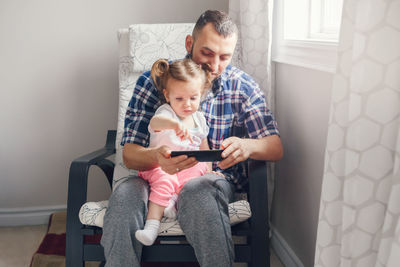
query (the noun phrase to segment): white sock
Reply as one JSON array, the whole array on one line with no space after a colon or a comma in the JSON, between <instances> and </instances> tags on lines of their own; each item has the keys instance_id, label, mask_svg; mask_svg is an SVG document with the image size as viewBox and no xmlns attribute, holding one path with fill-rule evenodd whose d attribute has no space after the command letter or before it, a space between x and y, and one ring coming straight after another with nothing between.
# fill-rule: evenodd
<instances>
[{"instance_id":1,"label":"white sock","mask_svg":"<svg viewBox=\"0 0 400 267\"><path fill-rule=\"evenodd\" d=\"M160 221L152 219L148 220L147 219L143 230L138 230L135 232L135 236L137 240L141 242L142 244L147 246L151 246L157 238L160 225Z\"/></svg>"},{"instance_id":2,"label":"white sock","mask_svg":"<svg viewBox=\"0 0 400 267\"><path fill-rule=\"evenodd\" d=\"M174 194L171 198L169 203L167 207L164 210L164 216L168 218L175 219L177 214L177 211L175 206L178 196L177 194Z\"/></svg>"}]
</instances>

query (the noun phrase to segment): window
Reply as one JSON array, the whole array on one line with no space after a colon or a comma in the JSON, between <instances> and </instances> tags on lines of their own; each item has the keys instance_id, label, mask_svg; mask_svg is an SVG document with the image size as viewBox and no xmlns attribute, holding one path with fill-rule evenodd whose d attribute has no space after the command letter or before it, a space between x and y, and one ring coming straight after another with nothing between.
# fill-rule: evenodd
<instances>
[{"instance_id":1,"label":"window","mask_svg":"<svg viewBox=\"0 0 400 267\"><path fill-rule=\"evenodd\" d=\"M272 58L275 61L308 67L325 71L333 72L336 67L337 47L340 28L343 0L276 0L274 14L274 41Z\"/></svg>"}]
</instances>

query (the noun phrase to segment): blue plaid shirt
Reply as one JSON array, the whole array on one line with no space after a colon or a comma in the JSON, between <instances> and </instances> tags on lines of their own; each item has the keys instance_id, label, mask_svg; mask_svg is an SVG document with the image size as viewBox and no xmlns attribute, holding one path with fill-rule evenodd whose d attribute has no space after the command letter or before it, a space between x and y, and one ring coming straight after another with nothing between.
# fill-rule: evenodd
<instances>
[{"instance_id":1,"label":"blue plaid shirt","mask_svg":"<svg viewBox=\"0 0 400 267\"><path fill-rule=\"evenodd\" d=\"M200 107L210 128L208 139L209 145L211 149L219 149L223 140L232 136L254 138L260 138L272 135L279 135L277 124L271 111L267 108L264 96L257 83L247 74L233 66L229 65L221 75L213 82L213 86L201 103ZM132 143L147 147L149 144L149 138L148 125L157 108L161 105L159 94L150 76L150 71L147 71L138 78L134 91L126 112L124 132L122 139L121 144ZM246 169L243 163L237 164L223 171L217 167L217 163L213 163L214 170L224 173L229 181L235 184L238 191L247 190L247 178Z\"/></svg>"}]
</instances>

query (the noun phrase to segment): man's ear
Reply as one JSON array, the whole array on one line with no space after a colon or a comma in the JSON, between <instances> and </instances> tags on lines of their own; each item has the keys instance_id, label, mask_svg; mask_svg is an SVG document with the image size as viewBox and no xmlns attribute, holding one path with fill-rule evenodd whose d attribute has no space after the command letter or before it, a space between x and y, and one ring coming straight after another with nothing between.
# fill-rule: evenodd
<instances>
[{"instance_id":1,"label":"man's ear","mask_svg":"<svg viewBox=\"0 0 400 267\"><path fill-rule=\"evenodd\" d=\"M188 55L189 54L193 51L190 50L192 50L193 42L193 37L191 35L187 35L185 41L185 47L187 51Z\"/></svg>"}]
</instances>

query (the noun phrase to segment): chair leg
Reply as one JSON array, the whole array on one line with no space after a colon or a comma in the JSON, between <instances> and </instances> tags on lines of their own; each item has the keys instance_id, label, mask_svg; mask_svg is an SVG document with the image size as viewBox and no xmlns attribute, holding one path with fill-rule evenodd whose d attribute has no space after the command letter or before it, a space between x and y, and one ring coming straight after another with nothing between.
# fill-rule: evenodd
<instances>
[{"instance_id":1,"label":"chair leg","mask_svg":"<svg viewBox=\"0 0 400 267\"><path fill-rule=\"evenodd\" d=\"M252 238L251 242L252 242L251 248L252 258L252 262L247 266L252 267L270 267L270 256L269 245L268 240L262 240L262 238Z\"/></svg>"},{"instance_id":2,"label":"chair leg","mask_svg":"<svg viewBox=\"0 0 400 267\"><path fill-rule=\"evenodd\" d=\"M66 232L66 267L84 267L83 254L83 237L81 230L82 225L79 220L78 216L80 208L86 200L87 188L87 175L89 167L87 165L80 162L72 162L70 169L70 174L68 192L67 217Z\"/></svg>"},{"instance_id":3,"label":"chair leg","mask_svg":"<svg viewBox=\"0 0 400 267\"><path fill-rule=\"evenodd\" d=\"M69 228L69 233L66 237L66 267L84 267L83 254L83 237L80 232L80 229L75 227L75 229L71 229L71 225L66 227Z\"/></svg>"},{"instance_id":4,"label":"chair leg","mask_svg":"<svg viewBox=\"0 0 400 267\"><path fill-rule=\"evenodd\" d=\"M251 235L250 239L251 245L251 257L252 259L251 266L258 267L270 267L269 236L268 204L266 166L265 162L255 161L251 162L255 165L251 168L253 175L250 179L249 187L250 193L250 203L252 211L251 224Z\"/></svg>"}]
</instances>

